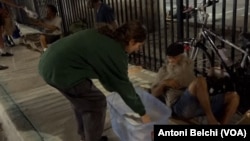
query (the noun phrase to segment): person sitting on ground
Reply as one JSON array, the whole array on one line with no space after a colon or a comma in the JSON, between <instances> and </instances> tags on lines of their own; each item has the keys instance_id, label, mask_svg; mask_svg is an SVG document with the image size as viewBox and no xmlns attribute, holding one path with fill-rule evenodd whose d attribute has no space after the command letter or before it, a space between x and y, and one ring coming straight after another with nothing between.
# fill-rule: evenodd
<instances>
[{"instance_id":1,"label":"person sitting on ground","mask_svg":"<svg viewBox=\"0 0 250 141\"><path fill-rule=\"evenodd\" d=\"M88 7L90 8L94 8L94 9L96 12L95 23L95 27L97 28L108 25L111 29L115 30L118 26L118 25L117 21L115 17L114 10L108 5L104 3L100 0L88 0Z\"/></svg>"},{"instance_id":2,"label":"person sitting on ground","mask_svg":"<svg viewBox=\"0 0 250 141\"><path fill-rule=\"evenodd\" d=\"M201 76L196 77L194 71L194 63L189 58L184 55L184 48L182 44L178 43L172 43L166 50L166 61L165 65L160 68L158 72L157 77L152 85L151 91L154 96L158 97L162 95L166 95L166 104L171 107L174 115L178 117L186 119L193 118L199 116L205 115L209 124L219 124L217 123L225 124L229 123L233 115L236 111L238 107L239 103L239 98L238 94L234 91L229 91L223 94L209 95L207 85L206 79Z\"/></svg>"},{"instance_id":3,"label":"person sitting on ground","mask_svg":"<svg viewBox=\"0 0 250 141\"><path fill-rule=\"evenodd\" d=\"M53 5L48 4L47 7L47 14L44 20L40 20L36 21L35 22L36 25L42 27L44 31L43 30L43 34L40 35L40 42L42 47L45 52L48 47L47 44L48 44L52 43L61 38L62 31L61 27L62 21L61 17L57 16L57 8Z\"/></svg>"}]
</instances>

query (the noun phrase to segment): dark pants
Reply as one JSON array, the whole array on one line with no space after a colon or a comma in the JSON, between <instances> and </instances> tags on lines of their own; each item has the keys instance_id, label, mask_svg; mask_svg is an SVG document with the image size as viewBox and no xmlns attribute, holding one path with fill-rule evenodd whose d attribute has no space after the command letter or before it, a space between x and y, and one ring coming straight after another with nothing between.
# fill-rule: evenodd
<instances>
[{"instance_id":1,"label":"dark pants","mask_svg":"<svg viewBox=\"0 0 250 141\"><path fill-rule=\"evenodd\" d=\"M46 43L49 44L50 44L56 41L61 38L61 35L54 35L46 34L42 34L44 35L46 39Z\"/></svg>"},{"instance_id":2,"label":"dark pants","mask_svg":"<svg viewBox=\"0 0 250 141\"><path fill-rule=\"evenodd\" d=\"M105 95L98 89L94 86L91 80L85 80L79 84L67 90L58 89L71 103L75 112L75 114L78 126L78 131L79 135L83 138L85 138L85 141L99 141L101 137L103 132L106 114L106 110L107 104Z\"/></svg>"}]
</instances>

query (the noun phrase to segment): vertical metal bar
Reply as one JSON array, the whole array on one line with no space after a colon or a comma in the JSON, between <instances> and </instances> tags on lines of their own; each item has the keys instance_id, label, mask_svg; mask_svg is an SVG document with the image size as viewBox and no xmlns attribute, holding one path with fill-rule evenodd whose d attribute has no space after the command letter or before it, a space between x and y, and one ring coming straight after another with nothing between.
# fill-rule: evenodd
<instances>
[{"instance_id":1,"label":"vertical metal bar","mask_svg":"<svg viewBox=\"0 0 250 141\"><path fill-rule=\"evenodd\" d=\"M197 35L197 31L198 33L197 29L198 27L197 20L198 22L197 17L197 12L195 12L194 19L193 33L193 35L196 39ZM197 0L194 0L194 7L197 7ZM194 62L194 66L196 69L197 65L197 61Z\"/></svg>"},{"instance_id":2,"label":"vertical metal bar","mask_svg":"<svg viewBox=\"0 0 250 141\"><path fill-rule=\"evenodd\" d=\"M121 19L121 23L125 22L124 21L124 17L123 8L123 3L121 2L125 2L120 0L120 9Z\"/></svg>"},{"instance_id":3,"label":"vertical metal bar","mask_svg":"<svg viewBox=\"0 0 250 141\"><path fill-rule=\"evenodd\" d=\"M177 22L178 20L177 25L177 38L179 41L183 41L183 34L184 36L183 31L183 24L184 26L183 21L183 0L178 0L176 1L177 9Z\"/></svg>"},{"instance_id":4,"label":"vertical metal bar","mask_svg":"<svg viewBox=\"0 0 250 141\"><path fill-rule=\"evenodd\" d=\"M111 4L113 8L115 8L114 1L115 0L111 0Z\"/></svg>"},{"instance_id":5,"label":"vertical metal bar","mask_svg":"<svg viewBox=\"0 0 250 141\"><path fill-rule=\"evenodd\" d=\"M162 42L161 37L162 39L161 32L161 18L160 14L161 16L160 2L157 0L156 5L158 13L157 19L158 23L158 37L159 51L158 50L159 60L158 58L159 62L159 67L162 66L162 62L163 64L162 59ZM155 68L156 70L159 68ZM166 7L165 4L164 7ZM165 23L164 24L165 26Z\"/></svg>"},{"instance_id":6,"label":"vertical metal bar","mask_svg":"<svg viewBox=\"0 0 250 141\"><path fill-rule=\"evenodd\" d=\"M148 57L149 61L148 59L148 66L150 70L151 68L151 52L150 37L150 33L147 37L147 49ZM148 4L148 0L145 0L145 4L146 16L146 24L148 28L149 26L149 17L148 8L149 8Z\"/></svg>"},{"instance_id":7,"label":"vertical metal bar","mask_svg":"<svg viewBox=\"0 0 250 141\"><path fill-rule=\"evenodd\" d=\"M86 3L86 1L81 1L82 4L84 9L84 16L87 22L87 26L90 27L90 24L88 18L88 9L89 9Z\"/></svg>"},{"instance_id":8,"label":"vertical metal bar","mask_svg":"<svg viewBox=\"0 0 250 141\"><path fill-rule=\"evenodd\" d=\"M90 21L91 19L92 26L94 22L94 17L96 17L96 13L97 11L90 10L90 16L91 14L90 18L91 17Z\"/></svg>"},{"instance_id":9,"label":"vertical metal bar","mask_svg":"<svg viewBox=\"0 0 250 141\"><path fill-rule=\"evenodd\" d=\"M233 0L233 11L232 26L232 43L235 43L235 37L236 31L236 27L237 13L237 0ZM232 48L231 53L231 58L234 62L235 56L235 50L236 49Z\"/></svg>"},{"instance_id":10,"label":"vertical metal bar","mask_svg":"<svg viewBox=\"0 0 250 141\"><path fill-rule=\"evenodd\" d=\"M134 14L136 20L137 18L138 20L138 15L137 6L137 2L138 1L134 0L134 6L135 16Z\"/></svg>"},{"instance_id":11,"label":"vertical metal bar","mask_svg":"<svg viewBox=\"0 0 250 141\"><path fill-rule=\"evenodd\" d=\"M87 11L88 23L89 23L88 25L89 29L91 26L93 26L95 25L92 25L92 24L91 19L92 18L91 15L92 9L88 8ZM87 2L85 0L85 5L87 5Z\"/></svg>"},{"instance_id":12,"label":"vertical metal bar","mask_svg":"<svg viewBox=\"0 0 250 141\"><path fill-rule=\"evenodd\" d=\"M157 59L156 55L157 56L156 52L156 48L158 47L156 44L155 39L156 41L155 34L155 13L154 15L155 10L155 6L153 0L150 0L151 10L151 19L152 29L152 33L153 47L152 45L153 49L153 55L154 55L153 57L154 61L153 59L154 63L154 67L153 70L156 70L157 66L156 67L157 63ZM160 15L160 14L158 11L156 14ZM159 26L158 28L160 28Z\"/></svg>"},{"instance_id":13,"label":"vertical metal bar","mask_svg":"<svg viewBox=\"0 0 250 141\"><path fill-rule=\"evenodd\" d=\"M243 31L246 32L248 32L248 18L249 14L248 16L249 8L249 0L245 0L245 6L244 19L244 27Z\"/></svg>"},{"instance_id":14,"label":"vertical metal bar","mask_svg":"<svg viewBox=\"0 0 250 141\"><path fill-rule=\"evenodd\" d=\"M85 1L82 1L80 0L80 5L84 6L83 7L81 10L83 13L85 19L87 20L87 11L88 7L86 6Z\"/></svg>"},{"instance_id":15,"label":"vertical metal bar","mask_svg":"<svg viewBox=\"0 0 250 141\"><path fill-rule=\"evenodd\" d=\"M142 4L142 0L139 0L139 7L140 5L139 10L139 17L140 21L143 21L143 11ZM142 47L143 61L143 66L146 67L146 51L145 44L143 48Z\"/></svg>"},{"instance_id":16,"label":"vertical metal bar","mask_svg":"<svg viewBox=\"0 0 250 141\"><path fill-rule=\"evenodd\" d=\"M116 4L115 8L116 6L116 11L117 21L120 25L121 21L120 23L120 16L119 12L120 14L119 9L118 0L115 0L116 2L115 6Z\"/></svg>"},{"instance_id":17,"label":"vertical metal bar","mask_svg":"<svg viewBox=\"0 0 250 141\"><path fill-rule=\"evenodd\" d=\"M126 11L129 12L129 20L133 19L133 13L136 13L136 11L133 11L132 4L132 0L129 0L129 7L128 5L129 9L129 10ZM134 64L135 64L139 63L137 61L139 54L139 52L136 52L132 54L133 56L133 60Z\"/></svg>"},{"instance_id":18,"label":"vertical metal bar","mask_svg":"<svg viewBox=\"0 0 250 141\"><path fill-rule=\"evenodd\" d=\"M77 20L81 19L81 16L79 12L79 0L75 0L73 4L74 6L73 5L75 18L73 22L75 22Z\"/></svg>"},{"instance_id":19,"label":"vertical metal bar","mask_svg":"<svg viewBox=\"0 0 250 141\"><path fill-rule=\"evenodd\" d=\"M61 15L62 21L63 21L62 24L64 32L65 33L69 32L68 31L66 27L66 25L65 21L66 21L63 9L63 5L62 0L59 0L58 4L59 2L59 6L57 7L59 7L59 11Z\"/></svg>"},{"instance_id":20,"label":"vertical metal bar","mask_svg":"<svg viewBox=\"0 0 250 141\"><path fill-rule=\"evenodd\" d=\"M171 9L170 7L171 22L171 41L174 42L174 34L175 36L174 29L174 22L173 15L174 17L173 10L174 10L173 5L173 0L170 0L170 5Z\"/></svg>"},{"instance_id":21,"label":"vertical metal bar","mask_svg":"<svg viewBox=\"0 0 250 141\"><path fill-rule=\"evenodd\" d=\"M190 15L188 13L184 16L186 16L186 37L188 40L189 36L189 17ZM190 7L189 6L189 0L186 0L186 8Z\"/></svg>"},{"instance_id":22,"label":"vertical metal bar","mask_svg":"<svg viewBox=\"0 0 250 141\"><path fill-rule=\"evenodd\" d=\"M63 9L65 16L64 15L65 18L65 22L67 30L68 28L69 23L68 16L69 18L68 12L69 14L67 7L67 3L65 1L61 4L63 4L63 8L64 10Z\"/></svg>"},{"instance_id":23,"label":"vertical metal bar","mask_svg":"<svg viewBox=\"0 0 250 141\"><path fill-rule=\"evenodd\" d=\"M67 7L69 10L69 15L70 15L68 20L69 20L70 25L71 24L73 20L71 19L73 19L73 15L72 8L71 0L66 1L68 2Z\"/></svg>"},{"instance_id":24,"label":"vertical metal bar","mask_svg":"<svg viewBox=\"0 0 250 141\"><path fill-rule=\"evenodd\" d=\"M221 28L222 26L221 31L222 29L221 33L222 31L222 37L225 38L225 34L226 22L225 23L226 19L225 21L226 17L226 0L222 0L222 23ZM223 42L221 42L221 46L224 47L225 45L225 43Z\"/></svg>"},{"instance_id":25,"label":"vertical metal bar","mask_svg":"<svg viewBox=\"0 0 250 141\"><path fill-rule=\"evenodd\" d=\"M79 19L79 14L78 14L76 6L76 1L78 0L73 0L75 1L71 1L72 11L72 16L73 14L72 21L73 23L78 17Z\"/></svg>"},{"instance_id":26,"label":"vertical metal bar","mask_svg":"<svg viewBox=\"0 0 250 141\"><path fill-rule=\"evenodd\" d=\"M125 21L128 21L128 9L127 11L128 7L127 4L127 0L125 0L124 2L125 6L124 4L125 10Z\"/></svg>"},{"instance_id":27,"label":"vertical metal bar","mask_svg":"<svg viewBox=\"0 0 250 141\"><path fill-rule=\"evenodd\" d=\"M215 30L216 14L216 4L217 3L213 2L212 9L212 30ZM213 1L214 1L215 0L213 0Z\"/></svg>"},{"instance_id":28,"label":"vertical metal bar","mask_svg":"<svg viewBox=\"0 0 250 141\"><path fill-rule=\"evenodd\" d=\"M124 2L124 8L125 8L124 14L125 14L125 22L127 22L128 21L128 11L131 11L128 9L127 0L123 1ZM133 59L133 62L135 58L135 53L133 53L129 55L129 61L131 61ZM133 63L134 63L134 62Z\"/></svg>"},{"instance_id":29,"label":"vertical metal bar","mask_svg":"<svg viewBox=\"0 0 250 141\"><path fill-rule=\"evenodd\" d=\"M78 14L75 16L78 18L83 19L83 17L81 9L80 1L78 0L76 0L76 10Z\"/></svg>"},{"instance_id":30,"label":"vertical metal bar","mask_svg":"<svg viewBox=\"0 0 250 141\"><path fill-rule=\"evenodd\" d=\"M213 0L212 11L212 30L215 31L215 26L216 22L215 24L216 20L216 5L215 0ZM214 64L215 56L214 52L211 53L212 60L212 64ZM215 41L215 37L212 37L213 41Z\"/></svg>"},{"instance_id":31,"label":"vertical metal bar","mask_svg":"<svg viewBox=\"0 0 250 141\"><path fill-rule=\"evenodd\" d=\"M86 7L83 7L83 4L81 0L78 1L79 7L79 9L78 9L81 16L81 19L84 20L86 19L86 17L84 13L84 9L86 9Z\"/></svg>"},{"instance_id":32,"label":"vertical metal bar","mask_svg":"<svg viewBox=\"0 0 250 141\"><path fill-rule=\"evenodd\" d=\"M135 0L133 1L135 2L130 4L134 4L134 10L135 14L134 12L134 17L137 21L138 19L138 12L137 1ZM141 65L142 65L141 62L141 51L142 50L138 51L137 56L137 60L138 58L137 63Z\"/></svg>"},{"instance_id":33,"label":"vertical metal bar","mask_svg":"<svg viewBox=\"0 0 250 141\"><path fill-rule=\"evenodd\" d=\"M168 36L167 32L168 34L167 29L167 24L165 19L167 18L167 14L165 13L167 13L166 4L166 0L163 0L163 10L164 14L163 12L164 17L163 15L164 19L163 22L164 20L164 45L165 45L164 49L166 49L166 48L168 45ZM160 61L161 63L161 67L165 59L165 51L164 52L164 59L163 57Z\"/></svg>"},{"instance_id":34,"label":"vertical metal bar","mask_svg":"<svg viewBox=\"0 0 250 141\"><path fill-rule=\"evenodd\" d=\"M135 13L137 12L133 10L132 5L132 0L129 0L129 13L130 15L129 20L133 19L133 13Z\"/></svg>"},{"instance_id":35,"label":"vertical metal bar","mask_svg":"<svg viewBox=\"0 0 250 141\"><path fill-rule=\"evenodd\" d=\"M110 4L110 0L107 0L106 2L109 6Z\"/></svg>"}]
</instances>

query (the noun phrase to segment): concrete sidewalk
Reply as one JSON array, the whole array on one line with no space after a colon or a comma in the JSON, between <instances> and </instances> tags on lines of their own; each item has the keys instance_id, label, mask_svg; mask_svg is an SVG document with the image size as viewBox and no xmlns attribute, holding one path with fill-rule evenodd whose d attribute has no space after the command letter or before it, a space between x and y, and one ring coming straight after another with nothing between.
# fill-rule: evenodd
<instances>
[{"instance_id":1,"label":"concrete sidewalk","mask_svg":"<svg viewBox=\"0 0 250 141\"><path fill-rule=\"evenodd\" d=\"M74 115L69 102L55 89L46 84L38 74L37 66L41 54L37 52L28 49L24 46L19 45L10 49L14 55L13 57L0 57L0 64L4 64L9 66L9 69L0 71L0 122L9 141L78 141L79 138L76 132L76 125ZM155 73L147 70L133 69L135 66L129 65L130 70L129 76L132 83L136 86L140 86L145 88L149 88L152 81L155 77ZM105 123L105 130L104 135L108 136L110 141L119 141L118 137L113 132L110 121L109 112L107 109L107 115ZM110 94L102 86L97 80L93 80L95 84L106 96ZM190 124L189 122L181 121L183 120L170 119L169 124ZM29 31L33 29L25 29Z\"/></svg>"},{"instance_id":2,"label":"concrete sidewalk","mask_svg":"<svg viewBox=\"0 0 250 141\"><path fill-rule=\"evenodd\" d=\"M75 141L79 140L78 136L76 133L76 126L74 116L71 109L70 103L55 89L46 84L39 75L37 69L37 65L39 60L40 54L30 50L23 46L17 46L12 49L14 56L12 57L0 59L0 64L5 64L9 66L9 69L0 72L1 87L0 90L0 110L1 114L0 119L2 120L3 128L7 134L8 141L35 141L43 140L50 141L48 140L59 141ZM105 134L109 136L110 141L118 141L117 137L113 134L110 123L109 114L107 110L107 118L105 124Z\"/></svg>"}]
</instances>

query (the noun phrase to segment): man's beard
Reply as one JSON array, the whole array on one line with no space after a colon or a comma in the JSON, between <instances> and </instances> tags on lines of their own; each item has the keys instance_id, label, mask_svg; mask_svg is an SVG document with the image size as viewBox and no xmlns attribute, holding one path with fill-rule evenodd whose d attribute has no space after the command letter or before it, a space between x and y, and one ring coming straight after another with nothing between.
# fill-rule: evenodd
<instances>
[{"instance_id":1,"label":"man's beard","mask_svg":"<svg viewBox=\"0 0 250 141\"><path fill-rule=\"evenodd\" d=\"M179 69L178 70L179 66L178 64L168 63L167 67L168 73L176 73L177 69L178 71Z\"/></svg>"}]
</instances>

